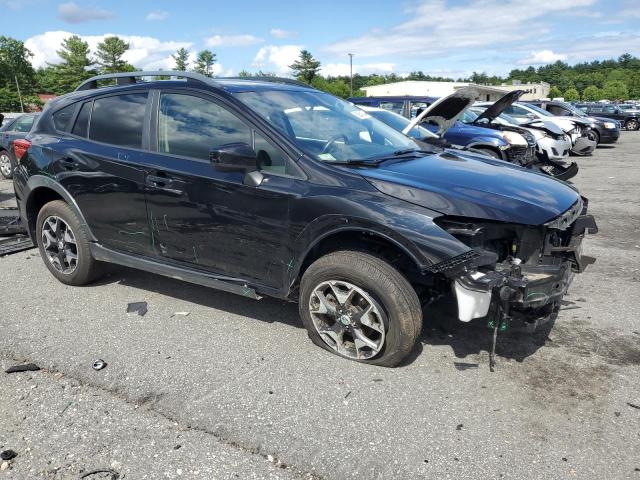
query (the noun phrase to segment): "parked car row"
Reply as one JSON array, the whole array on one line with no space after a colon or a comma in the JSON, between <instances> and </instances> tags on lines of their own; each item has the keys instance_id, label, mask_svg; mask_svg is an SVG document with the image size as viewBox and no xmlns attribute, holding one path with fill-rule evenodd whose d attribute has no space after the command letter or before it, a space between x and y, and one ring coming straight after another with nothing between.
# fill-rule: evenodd
<instances>
[{"instance_id":1,"label":"parked car row","mask_svg":"<svg viewBox=\"0 0 640 480\"><path fill-rule=\"evenodd\" d=\"M636 105L628 104L624 106L613 104L591 103L575 103L574 106L589 116L596 116L618 121L626 130L640 130L640 110L638 110Z\"/></svg>"},{"instance_id":2,"label":"parked car row","mask_svg":"<svg viewBox=\"0 0 640 480\"><path fill-rule=\"evenodd\" d=\"M390 120L296 81L284 79L213 79L190 72L161 71L103 75L86 80L74 92L50 101L25 138L14 139L14 186L22 220L51 274L66 285L84 285L99 277L101 262L120 264L258 299L266 295L296 302L311 341L330 352L352 360L395 367L411 352L420 334L424 306L444 296L453 295L461 322L482 319L490 326L492 368L497 335L513 322L531 329L555 318L575 273L582 272L592 259L582 254L581 243L585 234L598 232L594 218L588 214L587 200L569 184L472 150L445 148L442 136L463 114L444 99L431 103L430 123L420 123L422 111L412 120L396 116ZM491 107L461 126L499 135L506 143L498 151L517 150L525 164L535 141L534 128L493 122L500 116ZM460 91L456 99L470 107L475 97ZM398 119L408 121L408 136L400 132ZM540 132L564 136L550 126ZM116 79L117 85L97 86ZM415 141L425 135L433 142Z\"/></svg>"},{"instance_id":3,"label":"parked car row","mask_svg":"<svg viewBox=\"0 0 640 480\"><path fill-rule=\"evenodd\" d=\"M18 138L24 138L31 129L35 119L38 114L34 113L30 113L10 118L2 119L2 126L0 126L0 174L3 178L8 179L12 178L12 173L16 164L13 141Z\"/></svg>"},{"instance_id":4,"label":"parked car row","mask_svg":"<svg viewBox=\"0 0 640 480\"><path fill-rule=\"evenodd\" d=\"M569 154L588 155L600 144L615 143L620 135L620 122L613 119L590 116L567 102L550 101L518 102L523 91L514 91L506 94L496 102L460 102L461 97L473 98L476 91L472 89L460 96L460 90L445 99L418 97L367 97L349 99L355 104L383 120L393 118L383 112L389 109L406 117L405 133L411 130L411 136L415 138L423 132L413 127L419 123L425 130L434 131L434 118L440 114L429 110L440 101L447 102L449 110L458 112L454 121L437 134L447 145L477 151L528 168L538 170L566 181L578 173L577 163L568 161ZM424 136L421 140L433 143L435 139ZM395 119L395 123L402 123Z\"/></svg>"}]
</instances>

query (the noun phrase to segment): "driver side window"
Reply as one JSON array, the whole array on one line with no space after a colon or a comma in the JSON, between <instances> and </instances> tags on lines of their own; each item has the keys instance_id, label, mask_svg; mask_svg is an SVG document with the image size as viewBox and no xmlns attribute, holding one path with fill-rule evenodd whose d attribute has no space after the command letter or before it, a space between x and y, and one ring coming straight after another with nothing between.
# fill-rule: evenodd
<instances>
[{"instance_id":1,"label":"driver side window","mask_svg":"<svg viewBox=\"0 0 640 480\"><path fill-rule=\"evenodd\" d=\"M210 151L222 145L234 143L243 143L252 147L256 151L259 169L276 173L287 174L288 161L285 155L262 136L247 125L235 115L223 107L209 100L195 96L183 94L162 93L160 99L158 122L158 151L161 152L204 160L209 160Z\"/></svg>"},{"instance_id":2,"label":"driver side window","mask_svg":"<svg viewBox=\"0 0 640 480\"><path fill-rule=\"evenodd\" d=\"M230 112L214 102L195 96L180 94L162 94L160 100L158 122L158 152L167 153L205 160L209 160L209 153L212 148L231 143L243 143L251 145L252 141L251 129Z\"/></svg>"}]
</instances>

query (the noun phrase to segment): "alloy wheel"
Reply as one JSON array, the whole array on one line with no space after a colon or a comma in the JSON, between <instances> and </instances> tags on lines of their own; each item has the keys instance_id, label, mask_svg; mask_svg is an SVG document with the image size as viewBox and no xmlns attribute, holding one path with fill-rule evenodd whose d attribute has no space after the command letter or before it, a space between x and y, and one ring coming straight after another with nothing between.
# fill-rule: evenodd
<instances>
[{"instance_id":1,"label":"alloy wheel","mask_svg":"<svg viewBox=\"0 0 640 480\"><path fill-rule=\"evenodd\" d=\"M339 280L329 280L321 283L314 288L309 300L309 310L315 328L324 342L339 354L352 359L365 360L375 357L383 348L385 340L385 330L388 323L387 315L375 299L364 290L348 282Z\"/></svg>"},{"instance_id":2,"label":"alloy wheel","mask_svg":"<svg viewBox=\"0 0 640 480\"><path fill-rule=\"evenodd\" d=\"M11 175L12 171L11 161L9 156L5 153L1 153L3 154L0 154L0 172L1 172L3 176L8 177Z\"/></svg>"},{"instance_id":3,"label":"alloy wheel","mask_svg":"<svg viewBox=\"0 0 640 480\"><path fill-rule=\"evenodd\" d=\"M50 216L45 219L42 228L42 243L47 259L56 270L64 274L70 274L74 272L77 266L78 256L78 249L75 235L67 223L58 216Z\"/></svg>"},{"instance_id":4,"label":"alloy wheel","mask_svg":"<svg viewBox=\"0 0 640 480\"><path fill-rule=\"evenodd\" d=\"M628 120L625 126L627 130L637 130L639 125L638 121L636 120Z\"/></svg>"}]
</instances>

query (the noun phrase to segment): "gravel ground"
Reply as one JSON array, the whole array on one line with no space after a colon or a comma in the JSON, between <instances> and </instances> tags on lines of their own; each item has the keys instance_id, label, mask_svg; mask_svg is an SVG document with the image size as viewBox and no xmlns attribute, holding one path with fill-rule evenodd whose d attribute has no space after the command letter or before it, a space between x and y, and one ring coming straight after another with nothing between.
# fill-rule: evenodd
<instances>
[{"instance_id":1,"label":"gravel ground","mask_svg":"<svg viewBox=\"0 0 640 480\"><path fill-rule=\"evenodd\" d=\"M0 375L0 450L11 448L19 455L0 469L0 478L76 478L96 468L112 468L123 478L181 478L462 479L640 479L640 410L628 404L640 405L640 158L640 132L624 132L617 146L599 148L592 157L578 158L581 170L574 182L587 198L601 232L585 240L584 251L599 260L577 278L555 325L532 336L513 331L501 338L497 372L488 372L488 333L481 324L461 325L450 318L444 306L427 312L420 346L404 366L392 370L344 361L311 345L298 318L296 306L267 298L260 302L121 267L95 285L73 289L53 280L34 249L0 259L0 284L3 297L0 324L0 367L28 361L43 367L43 371ZM126 315L127 302L147 300L150 309L144 317ZM11 203L11 183L0 181L0 206ZM95 358L103 358L109 365L99 372L90 367ZM189 316L172 316L179 311L189 312Z\"/></svg>"}]
</instances>

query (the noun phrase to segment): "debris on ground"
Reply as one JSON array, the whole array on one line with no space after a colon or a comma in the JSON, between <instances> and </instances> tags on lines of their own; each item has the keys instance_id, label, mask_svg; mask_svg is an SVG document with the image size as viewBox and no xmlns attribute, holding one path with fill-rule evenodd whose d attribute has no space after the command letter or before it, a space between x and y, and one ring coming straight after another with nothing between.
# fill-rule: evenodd
<instances>
[{"instance_id":1,"label":"debris on ground","mask_svg":"<svg viewBox=\"0 0 640 480\"><path fill-rule=\"evenodd\" d=\"M95 470L85 473L80 476L80 480L87 479L99 479L118 480L120 477L119 473L111 469L99 469ZM107 476L101 474L106 474L110 476Z\"/></svg>"},{"instance_id":2,"label":"debris on ground","mask_svg":"<svg viewBox=\"0 0 640 480\"><path fill-rule=\"evenodd\" d=\"M384 380L381 378L373 378L372 381L375 382L381 382Z\"/></svg>"},{"instance_id":3,"label":"debris on ground","mask_svg":"<svg viewBox=\"0 0 640 480\"><path fill-rule=\"evenodd\" d=\"M171 318L178 316L186 316L190 315L190 312L188 311L180 311L178 312L174 312L171 316Z\"/></svg>"},{"instance_id":4,"label":"debris on ground","mask_svg":"<svg viewBox=\"0 0 640 480\"><path fill-rule=\"evenodd\" d=\"M353 392L349 391L344 397L344 399L348 398L351 394Z\"/></svg>"},{"instance_id":5,"label":"debris on ground","mask_svg":"<svg viewBox=\"0 0 640 480\"><path fill-rule=\"evenodd\" d=\"M147 312L148 308L148 306L147 302L132 302L127 305L127 308L126 313L136 313L140 316L144 316Z\"/></svg>"},{"instance_id":6,"label":"debris on ground","mask_svg":"<svg viewBox=\"0 0 640 480\"><path fill-rule=\"evenodd\" d=\"M40 370L40 367L33 363L27 363L29 364L16 365L9 368L5 371L8 374L20 372L31 371L36 371Z\"/></svg>"},{"instance_id":7,"label":"debris on ground","mask_svg":"<svg viewBox=\"0 0 640 480\"><path fill-rule=\"evenodd\" d=\"M458 424L456 427L457 432L458 431L461 431L464 425L462 424Z\"/></svg>"},{"instance_id":8,"label":"debris on ground","mask_svg":"<svg viewBox=\"0 0 640 480\"><path fill-rule=\"evenodd\" d=\"M104 369L107 365L107 364L104 360L100 359L98 359L93 362L92 367L96 371Z\"/></svg>"},{"instance_id":9,"label":"debris on ground","mask_svg":"<svg viewBox=\"0 0 640 480\"><path fill-rule=\"evenodd\" d=\"M468 363L464 362L454 362L454 365L456 369L462 371L475 368L479 368L479 364Z\"/></svg>"},{"instance_id":10,"label":"debris on ground","mask_svg":"<svg viewBox=\"0 0 640 480\"><path fill-rule=\"evenodd\" d=\"M1 459L6 461L11 460L17 456L16 452L10 449L8 449L1 452L0 453L0 459Z\"/></svg>"},{"instance_id":11,"label":"debris on ground","mask_svg":"<svg viewBox=\"0 0 640 480\"><path fill-rule=\"evenodd\" d=\"M634 403L627 402L627 405L633 408L638 409L640 410L640 405L632 404Z\"/></svg>"}]
</instances>

